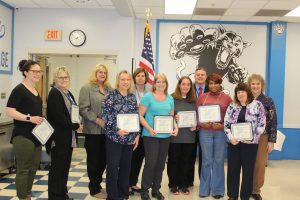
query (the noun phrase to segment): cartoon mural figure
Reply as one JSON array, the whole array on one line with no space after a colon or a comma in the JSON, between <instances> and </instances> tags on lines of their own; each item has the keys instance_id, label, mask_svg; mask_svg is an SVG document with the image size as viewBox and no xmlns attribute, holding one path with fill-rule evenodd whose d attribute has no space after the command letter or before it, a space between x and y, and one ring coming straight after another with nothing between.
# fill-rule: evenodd
<instances>
[{"instance_id":1,"label":"cartoon mural figure","mask_svg":"<svg viewBox=\"0 0 300 200\"><path fill-rule=\"evenodd\" d=\"M2 23L0 19L0 39L5 35L5 27L6 26L2 25L1 24Z\"/></svg>"},{"instance_id":2,"label":"cartoon mural figure","mask_svg":"<svg viewBox=\"0 0 300 200\"><path fill-rule=\"evenodd\" d=\"M246 82L248 75L248 73L245 67L239 65L236 61L242 54L245 48L251 45L252 43L244 42L241 36L232 31L226 31L224 27L220 24L218 28L208 28L204 30L201 25L193 24L188 27L184 27L177 33L171 36L169 54L170 58L174 60L180 60L180 66L177 68L176 75L178 79L184 75L182 71L186 68L186 63L182 59L183 57L188 56L198 60L198 67L202 67L206 68L208 74L213 73L219 73L224 78L226 77L230 83ZM192 77L193 73L188 75Z\"/></svg>"}]
</instances>

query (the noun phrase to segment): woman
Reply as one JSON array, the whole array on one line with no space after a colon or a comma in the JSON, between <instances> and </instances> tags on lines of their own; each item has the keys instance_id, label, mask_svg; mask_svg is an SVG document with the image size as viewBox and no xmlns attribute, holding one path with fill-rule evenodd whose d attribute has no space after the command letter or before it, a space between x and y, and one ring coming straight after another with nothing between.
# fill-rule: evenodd
<instances>
[{"instance_id":1,"label":"woman","mask_svg":"<svg viewBox=\"0 0 300 200\"><path fill-rule=\"evenodd\" d=\"M80 91L79 98L80 115L82 116L83 122L83 131L85 134L85 141L84 146L86 150L87 156L87 168L88 176L90 181L89 186L90 195L96 198L105 199L107 195L106 195L105 191L101 191L102 188L101 185L103 173L106 167L105 135L101 127L101 121L100 114L102 110L101 104L104 99L108 93L111 89L108 83L108 71L106 66L102 64L98 64L95 68L90 77L89 83L82 87Z\"/></svg>"},{"instance_id":2,"label":"woman","mask_svg":"<svg viewBox=\"0 0 300 200\"><path fill-rule=\"evenodd\" d=\"M103 119L106 138L106 159L107 163L106 176L106 180L107 200L129 199L129 179L132 151L137 147L139 138L138 132L128 132L117 127L117 114L138 114L138 109L136 99L134 94L130 93L131 81L131 75L126 71L122 71L117 75L116 82L116 89L109 93L103 102L101 118Z\"/></svg>"},{"instance_id":3,"label":"woman","mask_svg":"<svg viewBox=\"0 0 300 200\"><path fill-rule=\"evenodd\" d=\"M130 195L134 195L134 191L139 193L141 189L137 186L138 178L143 161L144 155L145 155L144 151L143 140L142 142L142 137L140 137L138 145L139 144L137 148L133 151L131 165L131 169L129 183L129 187L130 185L129 191ZM133 72L133 77L134 85L132 93L136 95L135 96L137 100L138 105L139 105L141 98L152 89L146 84L148 82L149 76L148 72L143 68L138 68Z\"/></svg>"},{"instance_id":4,"label":"woman","mask_svg":"<svg viewBox=\"0 0 300 200\"><path fill-rule=\"evenodd\" d=\"M264 132L266 122L265 111L263 106L261 102L255 100L248 85L244 83L240 83L235 87L234 101L227 109L226 114L224 120L224 130L226 134L229 141L228 148L228 162L227 181L227 185L229 200L237 200L239 195L239 191L240 173L242 167L243 171L242 176L242 182L240 196L242 200L249 200L251 193L252 195L253 181L253 174L259 139L261 134ZM239 141L233 134L231 131L231 125L246 122L251 123L253 136L253 140L243 140Z\"/></svg>"},{"instance_id":5,"label":"woman","mask_svg":"<svg viewBox=\"0 0 300 200\"><path fill-rule=\"evenodd\" d=\"M202 163L200 181L200 191L199 193L201 197L206 197L212 195L215 199L219 199L224 196L225 188L224 161L224 154L226 146L226 137L223 130L224 129L224 125L223 121L225 114L227 108L232 101L232 99L226 94L221 91L222 78L219 74L213 73L208 76L206 81L210 92L205 93L198 98L196 105L197 109L199 106L218 105L221 112L220 121L216 122L212 122L200 123L199 139L202 151Z\"/></svg>"},{"instance_id":6,"label":"woman","mask_svg":"<svg viewBox=\"0 0 300 200\"><path fill-rule=\"evenodd\" d=\"M142 133L144 145L145 153L145 163L143 171L142 177L141 200L149 200L150 198L148 192L149 188L152 188L152 197L156 198L159 200L163 200L164 197L159 190L161 186L162 176L170 142L170 135L177 136L178 130L175 120L174 123L174 131L169 134L164 134L156 133L153 128L154 126L154 115L174 115L174 102L173 97L167 94L168 88L168 84L166 76L163 74L157 74L154 79L154 84L151 92L146 94L142 99L140 103L139 108L140 120L143 127L143 131Z\"/></svg>"},{"instance_id":7,"label":"woman","mask_svg":"<svg viewBox=\"0 0 300 200\"><path fill-rule=\"evenodd\" d=\"M39 81L42 75L42 71L41 68L37 62L30 60L20 60L18 67L19 71L21 71L23 76L25 77L22 83L18 84L12 91L7 103L6 113L8 117L14 118L14 127L11 140L12 142L16 160L17 167L17 171L15 180L16 184L17 195L20 200L31 199L30 195L34 178L40 162L42 145L33 135L32 130L37 124L41 124L43 120L42 115L42 100L35 88L35 84Z\"/></svg>"},{"instance_id":8,"label":"woman","mask_svg":"<svg viewBox=\"0 0 300 200\"><path fill-rule=\"evenodd\" d=\"M248 79L248 84L251 89L253 95L255 99L259 101L263 104L266 114L266 127L265 132L261 135L258 146L258 150L255 164L253 180L253 188L252 197L256 200L261 200L262 198L260 194L260 190L264 184L265 172L265 166L268 157L268 153L271 153L274 148L274 143L276 143L277 131L277 118L275 106L272 98L264 95L263 92L265 89L265 82L261 75L256 74L252 74Z\"/></svg>"},{"instance_id":9,"label":"woman","mask_svg":"<svg viewBox=\"0 0 300 200\"><path fill-rule=\"evenodd\" d=\"M77 106L74 98L72 94L68 89L69 84L70 80L70 76L67 68L63 66L64 67L57 67L54 71L53 80L54 78L54 83L52 88L49 93L47 103L47 118L49 122L54 129L54 132L51 138L47 143L48 148L50 148L51 156L51 167L49 172L48 185L48 198L51 200L58 200L73 199L68 197L67 183L73 148L76 147L76 139L75 130L81 130L80 123L72 123L71 114L75 106Z\"/></svg>"},{"instance_id":10,"label":"woman","mask_svg":"<svg viewBox=\"0 0 300 200\"><path fill-rule=\"evenodd\" d=\"M195 140L196 142L195 135L196 125L191 128L179 128L177 137L171 138L171 141L168 154L167 170L169 179L169 187L171 192L175 195L179 195L179 189L185 195L189 195L188 184L188 179L187 175L189 170L189 159L193 153L194 146ZM178 82L175 91L172 95L174 99L174 112L177 113L181 111L195 111L195 105L196 97L193 85L191 79L187 76L183 76ZM178 115L176 115L176 119L180 120L179 119Z\"/></svg>"}]
</instances>

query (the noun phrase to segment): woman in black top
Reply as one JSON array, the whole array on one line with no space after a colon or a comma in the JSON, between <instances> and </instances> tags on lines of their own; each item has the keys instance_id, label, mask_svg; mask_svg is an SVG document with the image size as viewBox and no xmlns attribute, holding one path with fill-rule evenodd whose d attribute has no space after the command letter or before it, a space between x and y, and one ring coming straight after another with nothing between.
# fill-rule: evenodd
<instances>
[{"instance_id":1,"label":"woman in black top","mask_svg":"<svg viewBox=\"0 0 300 200\"><path fill-rule=\"evenodd\" d=\"M36 124L40 124L43 120L42 115L42 101L34 85L39 81L42 75L42 70L37 62L30 60L21 60L19 63L18 68L22 73L25 78L22 83L21 83L14 88L7 102L6 115L14 119L14 127L11 141L12 142L17 164L17 171L15 180L17 193L18 198L22 200L30 200L30 194L34 178L40 162L41 152L41 143L33 136L32 131Z\"/></svg>"},{"instance_id":2,"label":"woman in black top","mask_svg":"<svg viewBox=\"0 0 300 200\"><path fill-rule=\"evenodd\" d=\"M47 102L47 119L54 129L54 132L51 139L47 142L47 146L51 149L51 168L49 172L48 185L48 194L49 200L59 200L74 199L68 197L67 183L69 170L71 162L73 147L76 147L76 140L75 131L82 128L79 123L72 123L71 116L72 109L77 106L74 98L72 94L68 89L69 82L70 78L68 71L66 67L58 67L54 72L54 87L50 90Z\"/></svg>"}]
</instances>

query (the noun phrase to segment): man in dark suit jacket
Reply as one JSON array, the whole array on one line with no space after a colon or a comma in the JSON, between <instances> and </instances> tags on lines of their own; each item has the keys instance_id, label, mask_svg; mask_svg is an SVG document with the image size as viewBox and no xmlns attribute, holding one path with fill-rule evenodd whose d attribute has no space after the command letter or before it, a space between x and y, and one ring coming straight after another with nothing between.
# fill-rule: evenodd
<instances>
[{"instance_id":1,"label":"man in dark suit jacket","mask_svg":"<svg viewBox=\"0 0 300 200\"><path fill-rule=\"evenodd\" d=\"M193 154L190 159L190 165L188 174L188 178L189 186L193 186L194 185L195 163L197 154L197 150L199 146L199 165L198 170L199 180L200 178L201 170L202 158L201 153L201 149L199 143L198 136L198 132L197 130L196 138L196 142L194 145L194 149ZM197 98L202 94L209 91L209 89L207 85L204 83L206 83L207 73L205 69L206 68L200 67L196 69L195 74L195 81L194 86Z\"/></svg>"}]
</instances>

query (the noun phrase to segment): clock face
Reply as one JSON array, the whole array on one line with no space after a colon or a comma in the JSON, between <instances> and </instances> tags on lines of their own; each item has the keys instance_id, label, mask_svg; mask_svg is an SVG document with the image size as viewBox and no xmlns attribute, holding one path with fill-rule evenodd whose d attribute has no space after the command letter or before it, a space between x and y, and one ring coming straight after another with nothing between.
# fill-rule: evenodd
<instances>
[{"instance_id":1,"label":"clock face","mask_svg":"<svg viewBox=\"0 0 300 200\"><path fill-rule=\"evenodd\" d=\"M81 30L74 30L70 33L69 38L69 40L72 45L77 47L81 46L85 43L86 39L86 37L85 33Z\"/></svg>"}]
</instances>

